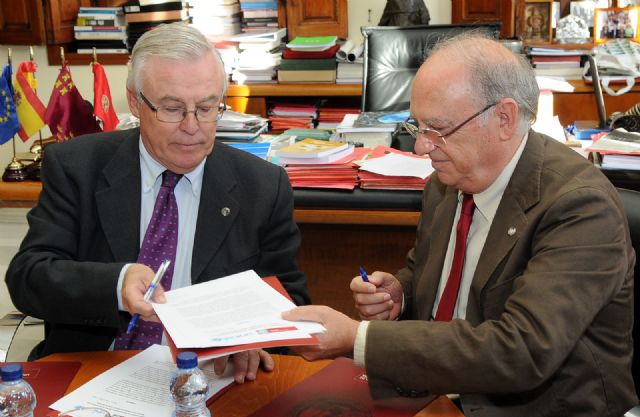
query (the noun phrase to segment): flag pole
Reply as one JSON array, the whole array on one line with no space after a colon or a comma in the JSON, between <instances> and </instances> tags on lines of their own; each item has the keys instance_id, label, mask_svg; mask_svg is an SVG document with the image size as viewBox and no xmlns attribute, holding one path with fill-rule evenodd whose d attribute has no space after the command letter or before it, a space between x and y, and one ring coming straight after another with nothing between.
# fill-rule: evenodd
<instances>
[{"instance_id":1,"label":"flag pole","mask_svg":"<svg viewBox=\"0 0 640 417\"><path fill-rule=\"evenodd\" d=\"M13 156L12 160L3 173L2 180L6 182L13 182L22 181L26 179L26 174L24 170L24 164L17 159L16 155L15 134L14 134L12 139L13 151ZM12 52L11 48L8 48L8 63L11 67L12 63Z\"/></svg>"},{"instance_id":2,"label":"flag pole","mask_svg":"<svg viewBox=\"0 0 640 417\"><path fill-rule=\"evenodd\" d=\"M40 180L40 173L44 149L41 128L38 131L38 141L31 146L30 151L31 153L35 154L35 158L33 162L28 169L30 172L30 177L35 180ZM33 47L29 46L29 58L31 62L34 62L34 58ZM35 70L32 74L34 81L36 81L36 73ZM37 87L34 87L34 92L37 96ZM34 86L38 84L35 82Z\"/></svg>"}]
</instances>

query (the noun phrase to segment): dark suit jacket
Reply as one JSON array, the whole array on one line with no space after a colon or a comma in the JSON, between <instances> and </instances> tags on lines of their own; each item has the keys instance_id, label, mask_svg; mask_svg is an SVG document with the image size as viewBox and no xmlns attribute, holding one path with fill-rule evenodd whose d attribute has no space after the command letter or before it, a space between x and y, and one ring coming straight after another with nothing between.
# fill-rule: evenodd
<instances>
[{"instance_id":1,"label":"dark suit jacket","mask_svg":"<svg viewBox=\"0 0 640 417\"><path fill-rule=\"evenodd\" d=\"M17 254L9 265L6 280L13 303L21 312L46 320L45 339L35 356L57 352L107 350L118 328L129 320L129 314L118 312L116 288L119 273L124 264L136 261L139 249L141 175L138 149L139 129L86 136L47 147L42 168L43 190L37 204L28 214L29 230ZM295 258L300 242L299 230L293 220L293 195L287 176L283 169L244 152L217 142L205 164L192 259L192 280L194 284L253 268L261 276L276 275L297 304L307 304L309 300L306 290L306 278L297 268ZM231 213L224 217L220 211L226 206Z\"/></svg>"},{"instance_id":2,"label":"dark suit jacket","mask_svg":"<svg viewBox=\"0 0 640 417\"><path fill-rule=\"evenodd\" d=\"M476 269L470 291L466 319L443 323L430 321L457 202L457 190L444 185L434 175L426 187L415 247L409 252L407 267L396 274L403 285L406 307L402 322L372 321L368 329L365 354L369 382L374 396L460 393L465 416L605 416L618 417L637 403L631 372L633 307L633 273L635 258L622 205L615 189L600 172L574 151L545 136L530 131L527 144L501 200Z\"/></svg>"}]
</instances>

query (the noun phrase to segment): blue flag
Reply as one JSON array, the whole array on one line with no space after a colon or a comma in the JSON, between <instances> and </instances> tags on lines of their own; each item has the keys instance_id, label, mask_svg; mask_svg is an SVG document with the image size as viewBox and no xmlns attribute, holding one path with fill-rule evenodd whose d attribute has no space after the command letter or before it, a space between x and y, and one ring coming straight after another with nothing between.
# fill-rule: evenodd
<instances>
[{"instance_id":1,"label":"blue flag","mask_svg":"<svg viewBox=\"0 0 640 417\"><path fill-rule=\"evenodd\" d=\"M0 78L0 146L13 138L18 131L20 126L13 97L12 76L11 64L7 64L4 69Z\"/></svg>"}]
</instances>

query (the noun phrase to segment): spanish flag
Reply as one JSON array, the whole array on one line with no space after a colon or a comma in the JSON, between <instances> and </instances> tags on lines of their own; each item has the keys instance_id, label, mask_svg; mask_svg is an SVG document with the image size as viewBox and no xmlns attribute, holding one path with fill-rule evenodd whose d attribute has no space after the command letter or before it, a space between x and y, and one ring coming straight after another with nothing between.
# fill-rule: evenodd
<instances>
[{"instance_id":1,"label":"spanish flag","mask_svg":"<svg viewBox=\"0 0 640 417\"><path fill-rule=\"evenodd\" d=\"M15 77L14 92L18 118L20 122L20 129L17 133L23 141L27 141L30 137L38 131L45 125L44 118L46 109L36 94L37 82L35 78L36 64L32 61L23 61L19 66Z\"/></svg>"}]
</instances>

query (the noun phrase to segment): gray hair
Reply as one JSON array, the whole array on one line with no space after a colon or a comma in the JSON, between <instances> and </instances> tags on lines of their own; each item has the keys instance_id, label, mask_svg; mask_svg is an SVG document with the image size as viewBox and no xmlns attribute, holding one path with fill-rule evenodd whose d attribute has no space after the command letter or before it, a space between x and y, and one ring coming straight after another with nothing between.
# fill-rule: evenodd
<instances>
[{"instance_id":1,"label":"gray hair","mask_svg":"<svg viewBox=\"0 0 640 417\"><path fill-rule=\"evenodd\" d=\"M520 110L518 125L518 131L524 134L535 120L538 106L539 90L532 67L524 57L511 51L488 36L485 32L473 30L439 42L430 52L430 56L445 50L448 57L456 64L464 65L468 70L471 85L477 93L477 98L481 105L486 105L498 102L504 98L511 98L515 100ZM486 124L489 115L483 114L480 119Z\"/></svg>"},{"instance_id":2,"label":"gray hair","mask_svg":"<svg viewBox=\"0 0 640 417\"><path fill-rule=\"evenodd\" d=\"M213 54L219 63L219 67L224 81L223 96L226 92L228 81L223 62L218 52L200 31L192 27L179 22L168 24L162 24L144 34L135 44L128 65L127 88L131 91L136 93L140 91L140 75L150 57L158 57L182 60L193 59L201 57L208 53Z\"/></svg>"}]
</instances>

